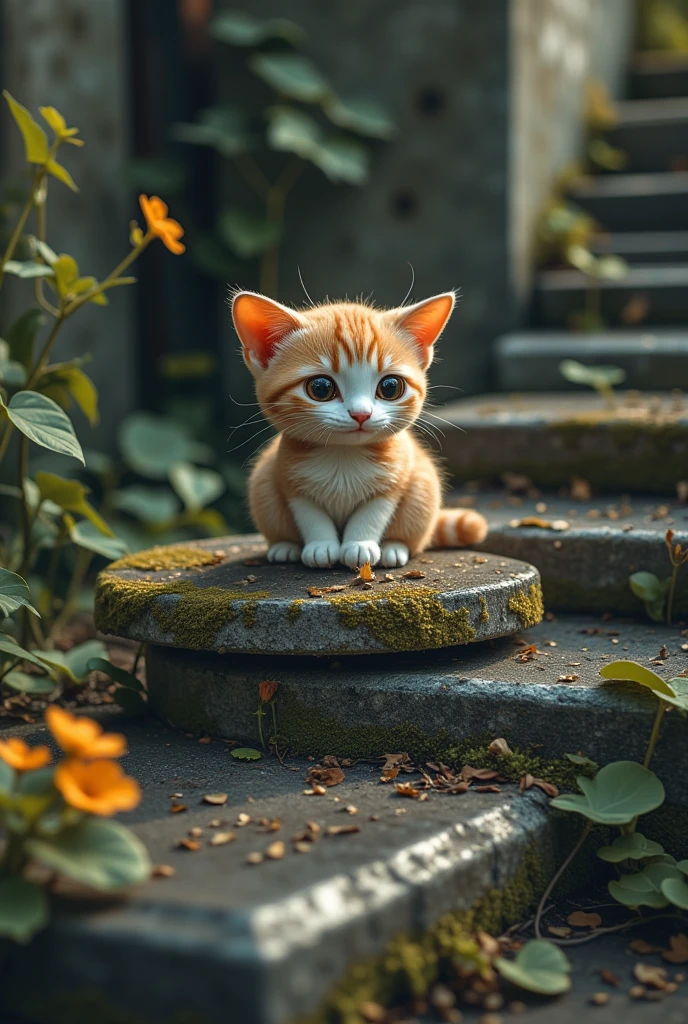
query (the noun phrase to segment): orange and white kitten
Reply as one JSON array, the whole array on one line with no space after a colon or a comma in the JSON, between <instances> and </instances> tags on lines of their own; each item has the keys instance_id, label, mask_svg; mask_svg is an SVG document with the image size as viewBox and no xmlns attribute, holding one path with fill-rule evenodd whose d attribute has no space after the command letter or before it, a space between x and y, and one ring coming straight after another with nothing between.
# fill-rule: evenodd
<instances>
[{"instance_id":1,"label":"orange and white kitten","mask_svg":"<svg viewBox=\"0 0 688 1024\"><path fill-rule=\"evenodd\" d=\"M432 457L410 429L421 413L427 392L426 372L432 360L433 348L454 309L455 297L452 291L410 306L385 311L350 302L333 303L296 311L258 294L244 291L234 295L232 306L234 325L242 343L244 359L255 380L257 399L264 414L279 433L256 461L249 483L250 514L269 542L268 559L273 562L301 562L310 567L326 567L338 562L353 568L368 562L389 567L405 566L409 557L429 546L455 547L480 542L487 533L487 521L475 511L441 508L441 479Z\"/></svg>"}]
</instances>

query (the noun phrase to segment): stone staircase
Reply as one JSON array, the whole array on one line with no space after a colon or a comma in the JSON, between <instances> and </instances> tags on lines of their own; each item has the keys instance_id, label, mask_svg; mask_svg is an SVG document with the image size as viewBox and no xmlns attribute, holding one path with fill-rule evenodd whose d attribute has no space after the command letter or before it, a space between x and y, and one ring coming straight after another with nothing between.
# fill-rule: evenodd
<instances>
[{"instance_id":1,"label":"stone staircase","mask_svg":"<svg viewBox=\"0 0 688 1024\"><path fill-rule=\"evenodd\" d=\"M618 121L607 140L627 154L627 165L623 172L604 173L581 180L569 190L570 199L589 213L606 229L593 248L598 252L616 253L631 265L624 279L601 282L601 312L610 329L589 335L561 332L585 303L586 281L580 270L543 270L536 277L533 302L533 328L500 338L496 348L497 386L504 391L523 390L525 372L530 371L535 388L564 389L557 367L561 358L575 358L591 364L615 363L628 371L627 386L661 388L684 387L688 350L688 60L679 57L664 65L655 58L643 56L636 58L629 81L630 98L617 105ZM623 326L638 303L642 314L631 329Z\"/></svg>"}]
</instances>

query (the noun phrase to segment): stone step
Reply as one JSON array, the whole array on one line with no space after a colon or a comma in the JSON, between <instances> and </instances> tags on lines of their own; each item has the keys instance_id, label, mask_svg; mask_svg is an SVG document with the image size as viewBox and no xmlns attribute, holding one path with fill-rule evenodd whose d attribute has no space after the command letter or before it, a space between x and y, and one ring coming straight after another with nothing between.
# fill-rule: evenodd
<instances>
[{"instance_id":1,"label":"stone step","mask_svg":"<svg viewBox=\"0 0 688 1024\"><path fill-rule=\"evenodd\" d=\"M122 817L146 844L154 863L172 865L175 876L153 880L126 899L60 905L51 925L26 948L16 946L4 953L0 1016L18 1011L29 1022L130 1021L142 1024L190 1020L213 1024L290 1024L330 1005L352 1008L395 987L382 968L385 951L422 952L410 942L425 933L425 957L434 955L432 927L445 915L444 927L495 931L527 915L554 867L558 832L543 793L534 789L521 796L516 785L503 786L500 793L431 794L426 802L400 798L393 786L379 783L381 761L345 769L346 780L322 796L305 796L307 762L272 758L248 764L232 759L229 747L220 741L203 745L151 720L126 721L106 716L107 726L126 732L130 753L124 767L142 783L143 803L137 811ZM285 857L250 867L245 858L281 839L286 844ZM322 829L306 854L293 851L291 839L310 822ZM203 829L198 852L174 848L193 826ZM215 818L236 840L213 849L207 841L219 830L208 825ZM202 806L203 793L228 793L225 807ZM12 734L45 743L43 730L11 727ZM171 793L182 793L187 812L170 815ZM268 832L256 823L263 818L281 821L279 831ZM358 833L327 835L327 828L358 825ZM251 815L251 823L236 828L239 812ZM342 813L348 805L357 808L357 814ZM403 774L404 782L420 776Z\"/></svg>"},{"instance_id":2,"label":"stone step","mask_svg":"<svg viewBox=\"0 0 688 1024\"><path fill-rule=\"evenodd\" d=\"M606 136L610 144L623 150L627 156L627 172L645 172L679 170L688 168L688 97L668 97L666 98L634 100L616 104L618 119L617 124Z\"/></svg>"},{"instance_id":3,"label":"stone step","mask_svg":"<svg viewBox=\"0 0 688 1024\"><path fill-rule=\"evenodd\" d=\"M628 375L623 387L650 390L688 389L688 329L648 329L577 333L569 331L539 330L516 332L498 339L495 346L496 383L500 390L510 392L572 390L584 393L584 387L566 382L558 369L561 361L568 358L577 360L587 365L613 365L623 368Z\"/></svg>"},{"instance_id":4,"label":"stone step","mask_svg":"<svg viewBox=\"0 0 688 1024\"><path fill-rule=\"evenodd\" d=\"M582 179L569 190L571 200L589 212L609 232L667 231L688 229L688 172L673 172L604 175Z\"/></svg>"},{"instance_id":5,"label":"stone step","mask_svg":"<svg viewBox=\"0 0 688 1024\"><path fill-rule=\"evenodd\" d=\"M610 235L601 235L594 239L591 246L592 251L599 255L614 254L619 255L632 264L650 264L657 263L666 264L681 263L688 264L688 231L644 231L642 232L620 232Z\"/></svg>"},{"instance_id":6,"label":"stone step","mask_svg":"<svg viewBox=\"0 0 688 1024\"><path fill-rule=\"evenodd\" d=\"M673 54L665 52L649 52L636 55L633 60L630 82L631 95L637 99L656 99L665 97L688 96L688 56L684 54Z\"/></svg>"},{"instance_id":7,"label":"stone step","mask_svg":"<svg viewBox=\"0 0 688 1024\"><path fill-rule=\"evenodd\" d=\"M647 492L675 497L677 482L688 479L688 404L679 396L618 392L613 410L595 393L496 394L463 399L441 408L442 417L460 430L453 430L443 424L442 454L457 482L478 479L499 480L504 471L528 475L537 486L556 488L567 484L574 475L588 480L595 489L620 493Z\"/></svg>"},{"instance_id":8,"label":"stone step","mask_svg":"<svg viewBox=\"0 0 688 1024\"><path fill-rule=\"evenodd\" d=\"M623 279L600 281L600 313L611 326L620 326L631 301L640 299L643 304L644 321L653 326L669 323L688 324L688 262L684 264L664 265L631 266ZM586 299L590 289L590 279L576 269L540 271L536 277L533 301L535 319L539 324L549 326L566 326L574 315L579 314L586 308Z\"/></svg>"},{"instance_id":9,"label":"stone step","mask_svg":"<svg viewBox=\"0 0 688 1024\"><path fill-rule=\"evenodd\" d=\"M597 495L584 502L550 492L530 497L501 490L473 492L464 490L452 493L455 500L473 505L488 518L490 528L488 536L481 546L483 550L504 557L518 556L537 565L541 573L545 608L556 611L591 611L630 614L645 618L644 605L632 592L628 584L629 574L639 571L653 572L662 580L670 576L671 568L665 541L666 530L670 528L675 531L675 542L688 545L688 505L675 502L666 504L650 496ZM688 571L679 572L673 608L676 620L688 616ZM514 524L529 516L566 527L559 531L534 526L526 527ZM688 666L688 653L683 656Z\"/></svg>"}]
</instances>

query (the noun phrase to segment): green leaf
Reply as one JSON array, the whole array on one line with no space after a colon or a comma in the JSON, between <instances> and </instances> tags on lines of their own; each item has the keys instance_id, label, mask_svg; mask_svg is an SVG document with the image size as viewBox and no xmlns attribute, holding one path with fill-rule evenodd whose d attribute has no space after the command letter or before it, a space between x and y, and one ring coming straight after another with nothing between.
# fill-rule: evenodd
<instances>
[{"instance_id":1,"label":"green leaf","mask_svg":"<svg viewBox=\"0 0 688 1024\"><path fill-rule=\"evenodd\" d=\"M684 677L675 677L668 680L668 684L674 694L674 699L664 698L682 710L688 711L688 678Z\"/></svg>"},{"instance_id":2,"label":"green leaf","mask_svg":"<svg viewBox=\"0 0 688 1024\"><path fill-rule=\"evenodd\" d=\"M115 496L115 505L118 510L126 512L143 522L150 525L157 525L168 522L173 519L179 511L180 506L175 496L170 490L142 485L132 485L117 492Z\"/></svg>"},{"instance_id":3,"label":"green leaf","mask_svg":"<svg viewBox=\"0 0 688 1024\"><path fill-rule=\"evenodd\" d=\"M624 279L629 274L629 264L619 256L610 255L599 257L596 262L595 275L600 279L617 281ZM613 368L607 367L607 370L616 369L616 379L613 383L621 383L626 377L626 372L618 368ZM620 373L623 373L623 377L619 379Z\"/></svg>"},{"instance_id":4,"label":"green leaf","mask_svg":"<svg viewBox=\"0 0 688 1024\"><path fill-rule=\"evenodd\" d=\"M551 806L578 813L592 821L604 824L617 825L629 823L635 816L646 813L661 805L664 799L664 787L655 774L637 763L629 761L618 761L604 766L592 780L580 775L576 781L584 795L564 794L551 800Z\"/></svg>"},{"instance_id":5,"label":"green leaf","mask_svg":"<svg viewBox=\"0 0 688 1024\"><path fill-rule=\"evenodd\" d=\"M47 925L49 914L47 897L43 889L39 886L20 878L5 878L0 880L0 936L25 945L33 936Z\"/></svg>"},{"instance_id":6,"label":"green leaf","mask_svg":"<svg viewBox=\"0 0 688 1024\"><path fill-rule=\"evenodd\" d=\"M98 640L91 640L75 646L66 652L56 650L40 652L40 657L42 661L52 667L70 683L75 684L82 683L90 673L89 662L95 658L100 658L107 654L107 649L104 643Z\"/></svg>"},{"instance_id":7,"label":"green leaf","mask_svg":"<svg viewBox=\"0 0 688 1024\"><path fill-rule=\"evenodd\" d=\"M570 973L571 966L566 956L559 948L549 941L536 939L526 942L513 961L498 957L494 965L501 975L510 982L528 991L544 995L554 996L568 991L571 985Z\"/></svg>"},{"instance_id":8,"label":"green leaf","mask_svg":"<svg viewBox=\"0 0 688 1024\"><path fill-rule=\"evenodd\" d=\"M0 759L0 795L7 795L13 790L15 783L15 771L5 762Z\"/></svg>"},{"instance_id":9,"label":"green leaf","mask_svg":"<svg viewBox=\"0 0 688 1024\"><path fill-rule=\"evenodd\" d=\"M688 875L688 859L680 860L676 865L677 869L685 875Z\"/></svg>"},{"instance_id":10,"label":"green leaf","mask_svg":"<svg viewBox=\"0 0 688 1024\"><path fill-rule=\"evenodd\" d=\"M597 771L599 766L596 762L585 756L567 753L563 756L565 756L571 763Z\"/></svg>"},{"instance_id":11,"label":"green leaf","mask_svg":"<svg viewBox=\"0 0 688 1024\"><path fill-rule=\"evenodd\" d=\"M9 359L9 345L4 341L0 339L0 381L8 387L21 387L25 384L27 377L27 373L25 368L22 363Z\"/></svg>"},{"instance_id":12,"label":"green leaf","mask_svg":"<svg viewBox=\"0 0 688 1024\"><path fill-rule=\"evenodd\" d=\"M635 662L624 660L608 663L600 670L600 674L603 678L611 680L632 681L650 690L663 697L674 697L674 692L668 684L655 672Z\"/></svg>"},{"instance_id":13,"label":"green leaf","mask_svg":"<svg viewBox=\"0 0 688 1024\"><path fill-rule=\"evenodd\" d=\"M279 224L270 222L261 214L256 214L245 208L229 207L222 210L219 219L218 228L223 241L236 253L244 259L250 259L276 246L281 238L281 228Z\"/></svg>"},{"instance_id":14,"label":"green leaf","mask_svg":"<svg viewBox=\"0 0 688 1024\"><path fill-rule=\"evenodd\" d=\"M7 655L12 659L27 661L41 668L45 667L39 656L34 653L27 650L20 646L10 637L5 634L0 634L0 652Z\"/></svg>"},{"instance_id":15,"label":"green leaf","mask_svg":"<svg viewBox=\"0 0 688 1024\"><path fill-rule=\"evenodd\" d=\"M119 444L126 462L130 468L144 476L160 480L166 479L170 469L176 462L189 461L193 456L194 444L185 426L177 422L145 412L131 414L124 422L119 430Z\"/></svg>"},{"instance_id":16,"label":"green leaf","mask_svg":"<svg viewBox=\"0 0 688 1024\"><path fill-rule=\"evenodd\" d=\"M12 670L3 677L2 682L6 684L13 689L21 692L37 694L44 694L52 692L56 685L55 681L48 676L42 676L34 675L17 670Z\"/></svg>"},{"instance_id":17,"label":"green leaf","mask_svg":"<svg viewBox=\"0 0 688 1024\"><path fill-rule=\"evenodd\" d=\"M95 426L99 423L98 404L98 392L92 380L83 371L76 363L64 363L51 366L46 372L42 374L38 385L42 391L45 385L49 386L56 383L61 384L87 418L91 426Z\"/></svg>"},{"instance_id":18,"label":"green leaf","mask_svg":"<svg viewBox=\"0 0 688 1024\"><path fill-rule=\"evenodd\" d=\"M244 112L238 108L230 107L211 107L202 112L198 123L192 124L178 124L173 127L173 138L190 144L211 146L223 156L230 159L250 149L253 143L253 137L248 129Z\"/></svg>"},{"instance_id":19,"label":"green leaf","mask_svg":"<svg viewBox=\"0 0 688 1024\"><path fill-rule=\"evenodd\" d=\"M596 388L608 388L621 383L626 379L626 371L618 367L601 365L597 366L588 366L571 359L566 359L559 363L559 371L566 380Z\"/></svg>"},{"instance_id":20,"label":"green leaf","mask_svg":"<svg viewBox=\"0 0 688 1024\"><path fill-rule=\"evenodd\" d=\"M295 46L301 45L306 40L306 33L296 24L288 20L280 18L262 20L242 11L227 11L212 18L208 28L209 34L219 41L233 45L246 47L255 46L269 39L277 38L285 40Z\"/></svg>"},{"instance_id":21,"label":"green leaf","mask_svg":"<svg viewBox=\"0 0 688 1024\"><path fill-rule=\"evenodd\" d=\"M675 878L671 877L664 880L661 885L661 892L669 902L683 910L688 910L688 885L684 877Z\"/></svg>"},{"instance_id":22,"label":"green leaf","mask_svg":"<svg viewBox=\"0 0 688 1024\"><path fill-rule=\"evenodd\" d=\"M39 307L31 307L15 321L4 337L9 345L11 358L19 362L28 370L33 360L33 348L36 335L39 329L45 322L45 317Z\"/></svg>"},{"instance_id":23,"label":"green leaf","mask_svg":"<svg viewBox=\"0 0 688 1024\"><path fill-rule=\"evenodd\" d=\"M138 692L145 692L143 686L136 676L122 669L111 664L111 662L101 657L94 657L89 660L87 667L89 672L98 671L107 675L122 686Z\"/></svg>"},{"instance_id":24,"label":"green leaf","mask_svg":"<svg viewBox=\"0 0 688 1024\"><path fill-rule=\"evenodd\" d=\"M54 159L49 159L45 165L49 173L64 184L68 186L72 191L76 192L80 191L78 187L67 170Z\"/></svg>"},{"instance_id":25,"label":"green leaf","mask_svg":"<svg viewBox=\"0 0 688 1024\"><path fill-rule=\"evenodd\" d=\"M91 523L87 521L81 521L72 525L69 531L71 541L78 546L102 556L112 561L120 557L127 552L128 548L126 543L116 536L106 537Z\"/></svg>"},{"instance_id":26,"label":"green leaf","mask_svg":"<svg viewBox=\"0 0 688 1024\"><path fill-rule=\"evenodd\" d=\"M14 426L35 443L57 453L74 457L84 464L83 452L76 436L70 419L57 404L46 396L33 391L21 391L14 395L6 409L8 415Z\"/></svg>"},{"instance_id":27,"label":"green leaf","mask_svg":"<svg viewBox=\"0 0 688 1024\"><path fill-rule=\"evenodd\" d=\"M106 891L125 886L143 883L149 878L151 866L146 849L132 832L117 822L95 818L88 818L79 824L63 831L51 839L30 838L26 840L27 853L49 868L88 886Z\"/></svg>"},{"instance_id":28,"label":"green leaf","mask_svg":"<svg viewBox=\"0 0 688 1024\"><path fill-rule=\"evenodd\" d=\"M0 568L0 613L5 616L9 616L21 607L27 607L33 614L38 615L38 611L30 604L30 590L25 580L20 576L4 568Z\"/></svg>"},{"instance_id":29,"label":"green leaf","mask_svg":"<svg viewBox=\"0 0 688 1024\"><path fill-rule=\"evenodd\" d=\"M639 906L648 906L654 909L660 909L668 905L668 899L663 893L662 889L665 882L670 879L680 879L680 874L673 865L660 862L646 865L642 871L633 874L623 875L617 880L613 880L608 883L608 890L611 896L623 905L632 907Z\"/></svg>"},{"instance_id":30,"label":"green leaf","mask_svg":"<svg viewBox=\"0 0 688 1024\"><path fill-rule=\"evenodd\" d=\"M49 148L46 134L27 109L15 100L7 90L3 90L3 95L9 107L13 117L23 137L25 149L25 158L28 163L41 164L46 164L49 157Z\"/></svg>"},{"instance_id":31,"label":"green leaf","mask_svg":"<svg viewBox=\"0 0 688 1024\"><path fill-rule=\"evenodd\" d=\"M353 131L359 134L375 138L389 139L398 133L397 127L387 111L375 100L364 97L345 100L335 96L331 96L324 105L324 112L331 122L344 129Z\"/></svg>"},{"instance_id":32,"label":"green leaf","mask_svg":"<svg viewBox=\"0 0 688 1024\"><path fill-rule=\"evenodd\" d=\"M52 268L42 263L37 263L33 261L23 261L9 260L4 267L5 272L23 279L29 279L54 276Z\"/></svg>"},{"instance_id":33,"label":"green leaf","mask_svg":"<svg viewBox=\"0 0 688 1024\"><path fill-rule=\"evenodd\" d=\"M57 254L48 246L46 242L32 235L28 235L28 240L31 251L42 258L48 266L53 267L58 258Z\"/></svg>"},{"instance_id":34,"label":"green leaf","mask_svg":"<svg viewBox=\"0 0 688 1024\"><path fill-rule=\"evenodd\" d=\"M214 502L226 489L225 481L220 474L212 470L199 468L190 463L180 462L170 468L170 480L175 490L183 502L186 509L192 511L197 511Z\"/></svg>"},{"instance_id":35,"label":"green leaf","mask_svg":"<svg viewBox=\"0 0 688 1024\"><path fill-rule=\"evenodd\" d=\"M51 501L64 511L79 515L86 519L105 536L113 538L114 534L112 530L96 510L86 499L86 495L90 493L89 489L78 481L65 479L53 473L38 471L35 475L35 481L38 487L42 499L46 499Z\"/></svg>"},{"instance_id":36,"label":"green leaf","mask_svg":"<svg viewBox=\"0 0 688 1024\"><path fill-rule=\"evenodd\" d=\"M593 138L588 145L588 156L592 162L606 170L613 171L619 171L624 169L628 160L626 152L619 148L614 147L604 140L600 138Z\"/></svg>"},{"instance_id":37,"label":"green leaf","mask_svg":"<svg viewBox=\"0 0 688 1024\"><path fill-rule=\"evenodd\" d=\"M240 760L256 760L260 759L262 755L260 751L254 748L243 747L239 747L231 750L231 756Z\"/></svg>"},{"instance_id":38,"label":"green leaf","mask_svg":"<svg viewBox=\"0 0 688 1024\"><path fill-rule=\"evenodd\" d=\"M148 709L147 703L142 695L127 687L120 686L116 688L113 695L116 702L127 714L134 715L138 715L146 713Z\"/></svg>"},{"instance_id":39,"label":"green leaf","mask_svg":"<svg viewBox=\"0 0 688 1024\"><path fill-rule=\"evenodd\" d=\"M309 159L321 141L322 133L319 125L311 116L300 110L282 105L276 105L269 108L266 113L268 120L267 140L270 147L277 151L293 153L305 159Z\"/></svg>"},{"instance_id":40,"label":"green leaf","mask_svg":"<svg viewBox=\"0 0 688 1024\"><path fill-rule=\"evenodd\" d=\"M310 60L298 53L260 53L249 59L248 66L269 85L279 93L306 103L315 103L325 99L331 92L330 84Z\"/></svg>"},{"instance_id":41,"label":"green leaf","mask_svg":"<svg viewBox=\"0 0 688 1024\"><path fill-rule=\"evenodd\" d=\"M652 857L661 856L664 852L663 847L658 843L647 839L638 832L635 832L617 837L611 845L602 847L597 852L597 857L609 863L619 863L627 859L640 860Z\"/></svg>"},{"instance_id":42,"label":"green leaf","mask_svg":"<svg viewBox=\"0 0 688 1024\"><path fill-rule=\"evenodd\" d=\"M334 183L343 183L353 185L361 185L367 180L369 172L370 154L368 149L362 144L356 140L343 138L331 138L321 143L310 155L310 159Z\"/></svg>"},{"instance_id":43,"label":"green leaf","mask_svg":"<svg viewBox=\"0 0 688 1024\"><path fill-rule=\"evenodd\" d=\"M629 585L634 595L644 601L657 601L662 599L664 594L664 589L661 581L655 574L643 571L632 574L629 578Z\"/></svg>"}]
</instances>

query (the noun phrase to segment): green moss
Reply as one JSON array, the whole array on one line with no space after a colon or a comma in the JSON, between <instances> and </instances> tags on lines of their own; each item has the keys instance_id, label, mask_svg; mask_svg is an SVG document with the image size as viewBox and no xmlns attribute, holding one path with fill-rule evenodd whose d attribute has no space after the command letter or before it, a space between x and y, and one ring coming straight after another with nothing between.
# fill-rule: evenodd
<instances>
[{"instance_id":1,"label":"green moss","mask_svg":"<svg viewBox=\"0 0 688 1024\"><path fill-rule=\"evenodd\" d=\"M487 623L490 618L489 612L487 608L487 603L485 597L482 595L480 595L479 600L481 607L481 611L479 616L481 623Z\"/></svg>"},{"instance_id":2,"label":"green moss","mask_svg":"<svg viewBox=\"0 0 688 1024\"><path fill-rule=\"evenodd\" d=\"M363 626L387 649L396 651L429 649L469 643L475 639L476 631L470 623L470 610L464 607L451 611L446 609L439 598L438 592L428 587L404 586L394 590L364 594L356 593L325 598L338 609L342 623L352 629Z\"/></svg>"},{"instance_id":3,"label":"green moss","mask_svg":"<svg viewBox=\"0 0 688 1024\"><path fill-rule=\"evenodd\" d=\"M287 611L287 618L290 623L296 622L300 617L302 613L302 607L304 603L304 599L295 599L290 604Z\"/></svg>"},{"instance_id":4,"label":"green moss","mask_svg":"<svg viewBox=\"0 0 688 1024\"><path fill-rule=\"evenodd\" d=\"M542 593L542 587L538 584L531 584L528 593L521 591L510 598L508 604L509 610L515 613L521 620L524 628L534 626L541 622L544 615L544 609Z\"/></svg>"},{"instance_id":5,"label":"green moss","mask_svg":"<svg viewBox=\"0 0 688 1024\"><path fill-rule=\"evenodd\" d=\"M390 941L381 955L352 965L343 979L332 988L316 1013L302 1020L298 1024L364 1024L359 1009L363 1002L370 1001L387 1006L395 1000L406 1000L423 997L433 983L451 975L455 957L474 962L480 958L480 948L474 937L479 930L497 936L504 927L522 919L535 904L546 884L548 875L547 860L534 844L530 845L511 880L505 888L488 892L469 909L446 914L426 931L399 935Z\"/></svg>"},{"instance_id":6,"label":"green moss","mask_svg":"<svg viewBox=\"0 0 688 1024\"><path fill-rule=\"evenodd\" d=\"M189 569L209 565L218 564L224 557L202 548L180 545L171 545L167 546L158 546L126 556L112 563L109 567L112 570L131 569L143 571L157 571L179 569Z\"/></svg>"},{"instance_id":7,"label":"green moss","mask_svg":"<svg viewBox=\"0 0 688 1024\"><path fill-rule=\"evenodd\" d=\"M95 609L96 626L103 634L122 635L130 624L149 613L164 632L173 633L175 645L183 648L201 650L211 649L221 627L241 614L243 623L248 629L255 625L258 599L269 597L269 592L230 591L219 587L198 587L190 580L176 580L170 583L125 579L109 571L104 571L99 575L96 586ZM180 598L164 608L158 599L163 595L174 595Z\"/></svg>"}]
</instances>

